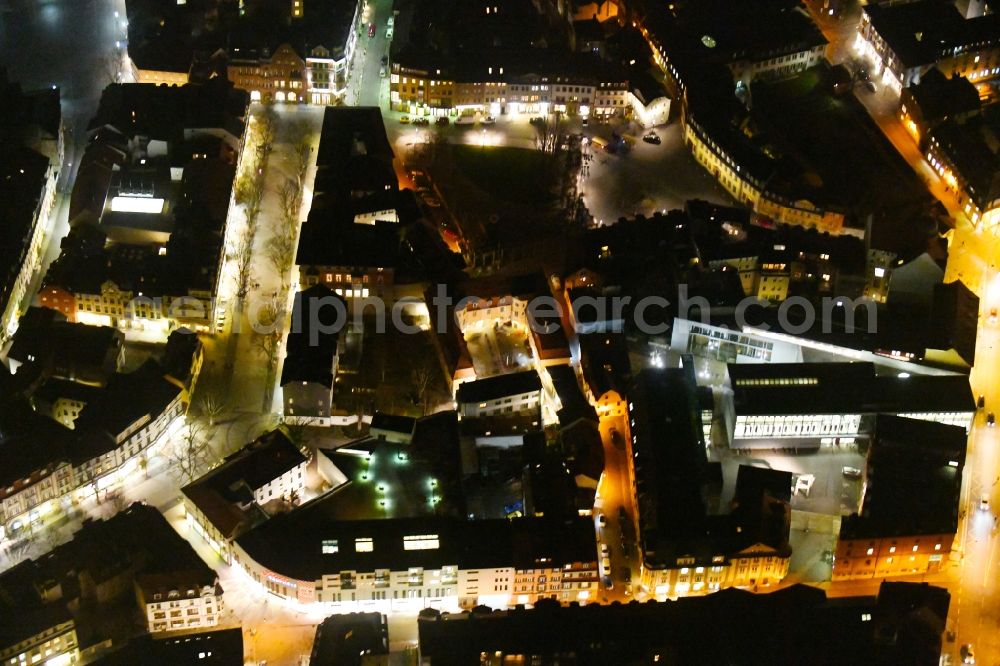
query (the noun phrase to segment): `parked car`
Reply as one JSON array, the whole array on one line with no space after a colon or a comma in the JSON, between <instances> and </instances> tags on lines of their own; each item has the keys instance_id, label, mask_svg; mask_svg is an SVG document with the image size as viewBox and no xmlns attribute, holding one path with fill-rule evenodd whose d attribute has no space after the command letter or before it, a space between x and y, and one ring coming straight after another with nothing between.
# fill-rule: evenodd
<instances>
[{"instance_id":1,"label":"parked car","mask_svg":"<svg viewBox=\"0 0 1000 666\"><path fill-rule=\"evenodd\" d=\"M960 655L962 659L962 664L976 664L975 659L973 647L971 644L963 644L960 649Z\"/></svg>"},{"instance_id":2,"label":"parked car","mask_svg":"<svg viewBox=\"0 0 1000 666\"><path fill-rule=\"evenodd\" d=\"M987 416L987 426L990 427L995 427L996 423L995 419L995 415L993 412L989 412Z\"/></svg>"},{"instance_id":3,"label":"parked car","mask_svg":"<svg viewBox=\"0 0 1000 666\"><path fill-rule=\"evenodd\" d=\"M848 466L844 466L842 469L842 474L847 477L855 479L861 477L862 473L860 469L853 467Z\"/></svg>"},{"instance_id":4,"label":"parked car","mask_svg":"<svg viewBox=\"0 0 1000 666\"><path fill-rule=\"evenodd\" d=\"M990 507L990 499L988 493L982 493L980 498L979 509L983 511L989 511Z\"/></svg>"},{"instance_id":5,"label":"parked car","mask_svg":"<svg viewBox=\"0 0 1000 666\"><path fill-rule=\"evenodd\" d=\"M413 125L426 126L430 124L429 118L420 117L413 120Z\"/></svg>"},{"instance_id":6,"label":"parked car","mask_svg":"<svg viewBox=\"0 0 1000 666\"><path fill-rule=\"evenodd\" d=\"M977 409L983 409L985 406L985 396L982 394L980 394L977 400Z\"/></svg>"},{"instance_id":7,"label":"parked car","mask_svg":"<svg viewBox=\"0 0 1000 666\"><path fill-rule=\"evenodd\" d=\"M610 555L609 548L607 544L603 542L599 545L601 545L601 554L602 558L608 558Z\"/></svg>"},{"instance_id":8,"label":"parked car","mask_svg":"<svg viewBox=\"0 0 1000 666\"><path fill-rule=\"evenodd\" d=\"M410 120L409 116L403 115L405 116L401 116L399 120L400 124L409 124Z\"/></svg>"},{"instance_id":9,"label":"parked car","mask_svg":"<svg viewBox=\"0 0 1000 666\"><path fill-rule=\"evenodd\" d=\"M376 28L374 23L373 22L369 24L368 31L368 35L370 38L374 38L376 32Z\"/></svg>"},{"instance_id":10,"label":"parked car","mask_svg":"<svg viewBox=\"0 0 1000 666\"><path fill-rule=\"evenodd\" d=\"M380 69L380 78L385 78L387 74L386 68L383 64Z\"/></svg>"},{"instance_id":11,"label":"parked car","mask_svg":"<svg viewBox=\"0 0 1000 666\"><path fill-rule=\"evenodd\" d=\"M614 587L612 579L610 575L605 575L602 577L602 581L606 589L610 590Z\"/></svg>"},{"instance_id":12,"label":"parked car","mask_svg":"<svg viewBox=\"0 0 1000 666\"><path fill-rule=\"evenodd\" d=\"M588 126L588 117L583 117L581 121L581 125L585 127Z\"/></svg>"},{"instance_id":13,"label":"parked car","mask_svg":"<svg viewBox=\"0 0 1000 666\"><path fill-rule=\"evenodd\" d=\"M650 132L643 136L643 141L650 144L659 145L661 141L660 137L654 132Z\"/></svg>"},{"instance_id":14,"label":"parked car","mask_svg":"<svg viewBox=\"0 0 1000 666\"><path fill-rule=\"evenodd\" d=\"M607 523L606 516L602 513L601 512L598 516L598 523L602 528L606 527Z\"/></svg>"},{"instance_id":15,"label":"parked car","mask_svg":"<svg viewBox=\"0 0 1000 666\"><path fill-rule=\"evenodd\" d=\"M541 124L544 122L544 118L540 116L536 116L531 118L530 117L529 123L532 125L536 125Z\"/></svg>"},{"instance_id":16,"label":"parked car","mask_svg":"<svg viewBox=\"0 0 1000 666\"><path fill-rule=\"evenodd\" d=\"M486 125L490 125L495 124L496 120L493 116L489 115L484 117L481 121L482 124Z\"/></svg>"},{"instance_id":17,"label":"parked car","mask_svg":"<svg viewBox=\"0 0 1000 666\"><path fill-rule=\"evenodd\" d=\"M435 121L436 125L441 126L445 126L449 125L449 119L445 116L440 116Z\"/></svg>"}]
</instances>

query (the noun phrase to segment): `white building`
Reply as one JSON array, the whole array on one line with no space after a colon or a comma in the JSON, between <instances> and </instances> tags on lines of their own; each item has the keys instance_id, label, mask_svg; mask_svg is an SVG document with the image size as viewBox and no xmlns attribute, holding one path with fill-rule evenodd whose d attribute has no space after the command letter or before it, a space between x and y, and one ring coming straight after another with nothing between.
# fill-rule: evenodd
<instances>
[{"instance_id":1,"label":"white building","mask_svg":"<svg viewBox=\"0 0 1000 666\"><path fill-rule=\"evenodd\" d=\"M521 415L535 412L541 408L542 394L542 384L537 372L533 370L520 372L463 383L458 387L456 398L460 419L504 415Z\"/></svg>"},{"instance_id":2,"label":"white building","mask_svg":"<svg viewBox=\"0 0 1000 666\"><path fill-rule=\"evenodd\" d=\"M136 590L140 606L144 609L148 629L150 633L207 628L218 626L223 607L222 590L213 583L191 579L185 580L184 575L149 575L137 577Z\"/></svg>"}]
</instances>

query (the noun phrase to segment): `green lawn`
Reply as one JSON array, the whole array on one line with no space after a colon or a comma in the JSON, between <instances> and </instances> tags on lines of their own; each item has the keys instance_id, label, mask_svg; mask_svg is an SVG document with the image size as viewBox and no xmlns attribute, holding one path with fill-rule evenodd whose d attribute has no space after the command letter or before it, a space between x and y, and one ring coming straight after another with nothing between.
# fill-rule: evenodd
<instances>
[{"instance_id":1,"label":"green lawn","mask_svg":"<svg viewBox=\"0 0 1000 666\"><path fill-rule=\"evenodd\" d=\"M456 171L470 180L475 186L495 200L527 206L549 206L552 202L551 191L555 182L551 156L536 150L502 147L481 147L461 145L452 147L452 156Z\"/></svg>"}]
</instances>

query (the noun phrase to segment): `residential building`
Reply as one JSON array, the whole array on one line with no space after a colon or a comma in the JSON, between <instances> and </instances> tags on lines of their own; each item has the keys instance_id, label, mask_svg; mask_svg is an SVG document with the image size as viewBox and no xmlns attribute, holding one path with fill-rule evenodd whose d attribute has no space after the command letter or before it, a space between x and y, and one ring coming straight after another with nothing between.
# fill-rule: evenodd
<instances>
[{"instance_id":1,"label":"residential building","mask_svg":"<svg viewBox=\"0 0 1000 666\"><path fill-rule=\"evenodd\" d=\"M228 558L231 540L267 516L262 507L273 501L293 504L303 499L307 459L279 429L265 434L226 458L221 465L196 481L182 488L190 524L217 552Z\"/></svg>"},{"instance_id":2,"label":"residential building","mask_svg":"<svg viewBox=\"0 0 1000 666\"><path fill-rule=\"evenodd\" d=\"M874 364L867 362L852 363L728 364L729 383L733 392L732 404L723 408L730 444L733 448L816 448L838 444L851 444L873 432L877 413L891 414L969 428L975 407L967 376L956 374L876 374Z\"/></svg>"},{"instance_id":3,"label":"residential building","mask_svg":"<svg viewBox=\"0 0 1000 666\"><path fill-rule=\"evenodd\" d=\"M418 420L413 417L389 414L377 410L372 417L369 427L369 435L378 439L401 444L411 444Z\"/></svg>"},{"instance_id":4,"label":"residential building","mask_svg":"<svg viewBox=\"0 0 1000 666\"><path fill-rule=\"evenodd\" d=\"M67 428L73 429L76 420L86 405L96 399L101 394L101 388L64 379L58 379L50 378L31 394L31 401L36 411L41 414L46 414Z\"/></svg>"},{"instance_id":5,"label":"residential building","mask_svg":"<svg viewBox=\"0 0 1000 666\"><path fill-rule=\"evenodd\" d=\"M581 352L580 364L585 394L589 402L595 406L599 417L624 415L626 410L626 397L631 377L631 371L626 340L623 333L594 333L577 336Z\"/></svg>"},{"instance_id":6,"label":"residential building","mask_svg":"<svg viewBox=\"0 0 1000 666\"><path fill-rule=\"evenodd\" d=\"M296 258L299 272L299 284L307 287L322 284L350 302L357 298L378 297L390 303L394 297L394 276L403 256L400 239L400 221L399 211L402 197L392 165L394 156L387 139L381 115L377 108L327 108L325 115L317 158L317 172L312 205L307 220L302 226Z\"/></svg>"},{"instance_id":7,"label":"residential building","mask_svg":"<svg viewBox=\"0 0 1000 666\"><path fill-rule=\"evenodd\" d=\"M93 615L115 614L120 618L140 621L139 626L146 627L147 612L162 613L171 628L195 630L208 626L205 612L189 603L188 585L198 589L211 603L216 618L222 602L215 572L207 566L155 508L136 503L105 520L85 521L70 541L63 543L39 559L25 561L0 576L0 663L28 664L37 662L70 664L91 663L110 647L131 636L131 621L124 632L113 635L106 625L93 621ZM185 585L160 611L147 609L147 600L159 608L155 581L169 581ZM150 617L149 630L159 633L162 629ZM131 663L161 663L144 661Z\"/></svg>"},{"instance_id":8,"label":"residential building","mask_svg":"<svg viewBox=\"0 0 1000 666\"><path fill-rule=\"evenodd\" d=\"M976 123L969 122L963 125L951 120L947 120L932 128L920 145L930 166L955 192L963 211L975 225L995 232L1000 226L1000 158L990 145L990 133L982 131Z\"/></svg>"},{"instance_id":9,"label":"residential building","mask_svg":"<svg viewBox=\"0 0 1000 666\"><path fill-rule=\"evenodd\" d=\"M516 415L540 414L542 398L542 385L538 374L534 369L462 383L455 394L460 419L488 417L507 414Z\"/></svg>"},{"instance_id":10,"label":"residential building","mask_svg":"<svg viewBox=\"0 0 1000 666\"><path fill-rule=\"evenodd\" d=\"M974 82L989 80L1000 74L1000 15L993 13L966 19L949 0L917 0L909 3L873 3L864 7L854 47L875 63L872 74L879 75L881 83L900 93L903 88L918 82L927 71L936 67L946 74L963 76Z\"/></svg>"},{"instance_id":11,"label":"residential building","mask_svg":"<svg viewBox=\"0 0 1000 666\"><path fill-rule=\"evenodd\" d=\"M74 444L71 451L74 478L79 486L77 492L84 496L107 490L131 474L142 472L148 461L146 452L169 430L184 411L183 390L167 379L157 361L149 360L133 372L113 375L101 393L83 407L74 424Z\"/></svg>"},{"instance_id":12,"label":"residential building","mask_svg":"<svg viewBox=\"0 0 1000 666\"><path fill-rule=\"evenodd\" d=\"M765 663L774 666L792 666L805 660L817 666L862 663L883 666L902 664L934 666L941 660L942 638L951 597L946 589L918 583L882 583L877 596L831 598L821 589L798 584L766 594L730 589L702 597L682 598L674 601L562 607L541 602L533 608L516 607L503 610L484 608L460 614L426 610L417 619L421 663L430 666L462 666L473 663L547 663L571 656L578 663L611 664L643 664L674 660L678 663ZM714 631L719 622L735 628L724 640L719 640Z\"/></svg>"},{"instance_id":13,"label":"residential building","mask_svg":"<svg viewBox=\"0 0 1000 666\"><path fill-rule=\"evenodd\" d=\"M388 629L386 616L379 613L362 613L355 613L331 615L321 622L317 627L309 662L315 666L366 666L371 659L386 658L389 653Z\"/></svg>"},{"instance_id":14,"label":"residential building","mask_svg":"<svg viewBox=\"0 0 1000 666\"><path fill-rule=\"evenodd\" d=\"M900 118L906 128L917 142L921 141L931 129L941 122L951 119L957 122L963 122L980 112L981 103L976 87L967 78L957 75L948 76L936 68L928 71L919 82L904 88L900 96Z\"/></svg>"},{"instance_id":15,"label":"residential building","mask_svg":"<svg viewBox=\"0 0 1000 666\"><path fill-rule=\"evenodd\" d=\"M144 609L148 631L152 634L173 631L211 628L219 624L223 608L221 589L216 583L214 572L206 568L200 570L173 572L162 574L141 574L136 576L136 592L140 608Z\"/></svg>"},{"instance_id":16,"label":"residential building","mask_svg":"<svg viewBox=\"0 0 1000 666\"><path fill-rule=\"evenodd\" d=\"M329 419L333 404L333 392L338 363L341 333L347 317L346 303L343 298L323 284L316 284L295 295L290 332L287 337L285 357L280 377L285 417Z\"/></svg>"},{"instance_id":17,"label":"residential building","mask_svg":"<svg viewBox=\"0 0 1000 666\"><path fill-rule=\"evenodd\" d=\"M0 67L0 95L6 100L0 113L0 218L5 219L4 234L0 241L0 339L6 340L15 331L18 318L28 304L23 302L30 282L40 268L59 173L63 159L63 132L58 89L35 93L25 93L18 84L9 81L4 69Z\"/></svg>"},{"instance_id":18,"label":"residential building","mask_svg":"<svg viewBox=\"0 0 1000 666\"><path fill-rule=\"evenodd\" d=\"M860 512L844 518L841 524L832 574L834 580L925 574L940 571L949 558L956 535L966 448L966 432L960 427L882 414L877 417L867 456L864 491Z\"/></svg>"},{"instance_id":19,"label":"residential building","mask_svg":"<svg viewBox=\"0 0 1000 666\"><path fill-rule=\"evenodd\" d=\"M645 370L636 377L628 397L631 440L628 444L631 484L637 495L637 520L641 556L640 585L651 595L661 598L712 593L726 587L764 587L778 583L786 576L792 549L788 544L791 478L789 473L740 467L732 510L722 515L709 514L704 495L709 480L702 425L692 364L685 363L684 369Z\"/></svg>"},{"instance_id":20,"label":"residential building","mask_svg":"<svg viewBox=\"0 0 1000 666\"><path fill-rule=\"evenodd\" d=\"M151 666L174 666L178 664L197 664L201 666L241 666L245 665L244 648L244 635L241 626L227 629L179 633L144 634L131 639L123 646L91 663L97 666L131 666L138 663Z\"/></svg>"},{"instance_id":21,"label":"residential building","mask_svg":"<svg viewBox=\"0 0 1000 666\"><path fill-rule=\"evenodd\" d=\"M22 365L29 364L42 376L96 386L103 386L111 375L120 370L124 362L124 335L112 327L91 326L66 321L61 313L47 308L30 307L21 319L7 355L8 365L15 374Z\"/></svg>"}]
</instances>

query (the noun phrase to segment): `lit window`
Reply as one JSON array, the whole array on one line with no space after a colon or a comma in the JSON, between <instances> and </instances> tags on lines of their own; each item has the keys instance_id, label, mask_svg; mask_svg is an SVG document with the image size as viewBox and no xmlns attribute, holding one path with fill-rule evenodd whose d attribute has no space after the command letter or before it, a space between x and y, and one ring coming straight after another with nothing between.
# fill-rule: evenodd
<instances>
[{"instance_id":1,"label":"lit window","mask_svg":"<svg viewBox=\"0 0 1000 666\"><path fill-rule=\"evenodd\" d=\"M339 549L337 540L323 540L321 548L323 554L335 554L339 552Z\"/></svg>"},{"instance_id":2,"label":"lit window","mask_svg":"<svg viewBox=\"0 0 1000 666\"><path fill-rule=\"evenodd\" d=\"M423 535L410 535L404 536L404 550L426 550L439 548L439 539L437 534L425 534Z\"/></svg>"},{"instance_id":3,"label":"lit window","mask_svg":"<svg viewBox=\"0 0 1000 666\"><path fill-rule=\"evenodd\" d=\"M870 613L865 613L861 614L861 621L863 622L867 622L871 621L872 617Z\"/></svg>"},{"instance_id":4,"label":"lit window","mask_svg":"<svg viewBox=\"0 0 1000 666\"><path fill-rule=\"evenodd\" d=\"M941 544L935 544L934 549L936 551L940 551L941 547Z\"/></svg>"},{"instance_id":5,"label":"lit window","mask_svg":"<svg viewBox=\"0 0 1000 666\"><path fill-rule=\"evenodd\" d=\"M373 552L373 538L357 538L355 541L355 548L356 552Z\"/></svg>"},{"instance_id":6,"label":"lit window","mask_svg":"<svg viewBox=\"0 0 1000 666\"><path fill-rule=\"evenodd\" d=\"M874 548L868 548L866 552L867 555L873 555L874 551Z\"/></svg>"},{"instance_id":7,"label":"lit window","mask_svg":"<svg viewBox=\"0 0 1000 666\"><path fill-rule=\"evenodd\" d=\"M891 553L895 553L896 549L896 547L895 546L891 546L889 549L890 554Z\"/></svg>"}]
</instances>

